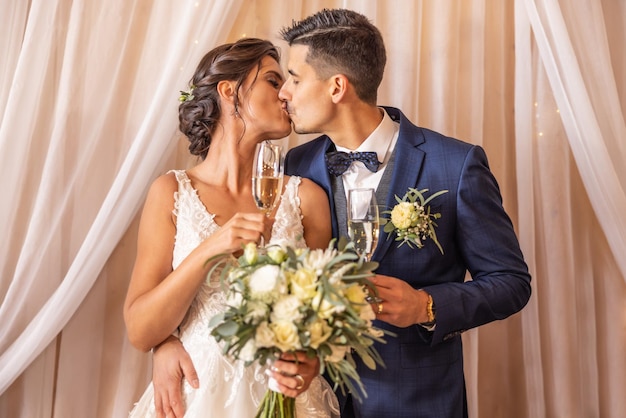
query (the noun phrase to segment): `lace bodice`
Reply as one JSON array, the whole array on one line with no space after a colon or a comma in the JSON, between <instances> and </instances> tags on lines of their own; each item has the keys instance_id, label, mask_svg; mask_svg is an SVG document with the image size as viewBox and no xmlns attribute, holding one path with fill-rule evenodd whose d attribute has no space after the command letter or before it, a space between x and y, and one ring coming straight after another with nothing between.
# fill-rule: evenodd
<instances>
[{"instance_id":1,"label":"lace bodice","mask_svg":"<svg viewBox=\"0 0 626 418\"><path fill-rule=\"evenodd\" d=\"M185 171L181 170L173 170L179 184L178 190L175 194L175 204L173 212L177 219L177 226L175 246L173 256L173 269L177 267L187 255L205 239L216 231L219 227L214 220L215 215L209 213L199 197ZM287 184L276 214L276 220L273 226L270 243L288 243L295 247L307 247L303 235L304 229L301 221L300 200L298 196L298 188L302 178L291 176Z\"/></svg>"}]
</instances>

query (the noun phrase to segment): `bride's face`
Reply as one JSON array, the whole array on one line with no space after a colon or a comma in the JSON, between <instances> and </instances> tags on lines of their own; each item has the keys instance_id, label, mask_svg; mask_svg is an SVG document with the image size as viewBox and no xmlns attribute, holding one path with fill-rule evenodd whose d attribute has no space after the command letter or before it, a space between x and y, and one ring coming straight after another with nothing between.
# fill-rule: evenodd
<instances>
[{"instance_id":1,"label":"bride's face","mask_svg":"<svg viewBox=\"0 0 626 418\"><path fill-rule=\"evenodd\" d=\"M262 59L259 67L254 69L249 73L240 90L240 99L239 114L245 122L246 135L251 135L260 139L278 139L286 137L291 131L291 124L288 114L283 108L283 102L279 99L278 94L285 80L283 73L278 63L272 58L267 56Z\"/></svg>"}]
</instances>

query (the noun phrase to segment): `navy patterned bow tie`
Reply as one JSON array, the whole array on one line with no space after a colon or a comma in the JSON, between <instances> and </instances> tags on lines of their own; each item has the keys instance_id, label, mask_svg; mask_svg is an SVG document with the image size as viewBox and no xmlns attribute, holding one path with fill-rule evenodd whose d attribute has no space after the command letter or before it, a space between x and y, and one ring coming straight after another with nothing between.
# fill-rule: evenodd
<instances>
[{"instance_id":1,"label":"navy patterned bow tie","mask_svg":"<svg viewBox=\"0 0 626 418\"><path fill-rule=\"evenodd\" d=\"M380 163L377 158L377 153L373 152L352 152L348 153L339 151L334 151L325 154L325 158L328 169L330 173L336 176L342 175L350 166L355 161L361 161L371 172L375 172L378 170Z\"/></svg>"}]
</instances>

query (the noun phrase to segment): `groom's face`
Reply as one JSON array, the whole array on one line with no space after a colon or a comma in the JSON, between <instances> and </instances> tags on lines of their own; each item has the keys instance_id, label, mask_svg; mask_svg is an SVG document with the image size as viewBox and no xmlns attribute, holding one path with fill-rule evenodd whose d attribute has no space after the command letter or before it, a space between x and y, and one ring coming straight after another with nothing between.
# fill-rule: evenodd
<instances>
[{"instance_id":1,"label":"groom's face","mask_svg":"<svg viewBox=\"0 0 626 418\"><path fill-rule=\"evenodd\" d=\"M280 90L279 97L287 103L287 109L293 124L295 132L300 134L311 133L325 133L331 119L334 115L334 110L331 98L332 87L329 80L321 80L314 68L307 61L309 46L295 44L291 47L288 65L289 77Z\"/></svg>"}]
</instances>

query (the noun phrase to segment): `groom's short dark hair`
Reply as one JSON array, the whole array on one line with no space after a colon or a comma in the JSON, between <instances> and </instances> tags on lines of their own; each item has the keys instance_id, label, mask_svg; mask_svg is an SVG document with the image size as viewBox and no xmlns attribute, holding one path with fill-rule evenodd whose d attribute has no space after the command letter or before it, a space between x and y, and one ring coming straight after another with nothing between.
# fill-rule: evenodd
<instances>
[{"instance_id":1,"label":"groom's short dark hair","mask_svg":"<svg viewBox=\"0 0 626 418\"><path fill-rule=\"evenodd\" d=\"M342 9L325 9L297 22L293 22L292 26L283 28L280 33L283 39L291 45L298 44L309 46L307 61L316 71L320 78L325 79L335 74L340 73L345 75L354 87L360 99L371 104L376 104L378 88L382 80L386 58L386 52L381 33L370 21L366 16L350 10Z\"/></svg>"}]
</instances>

